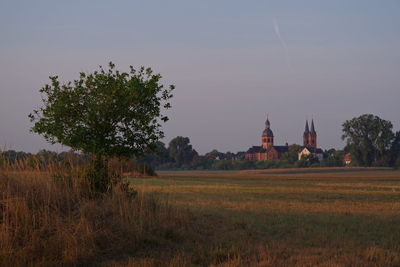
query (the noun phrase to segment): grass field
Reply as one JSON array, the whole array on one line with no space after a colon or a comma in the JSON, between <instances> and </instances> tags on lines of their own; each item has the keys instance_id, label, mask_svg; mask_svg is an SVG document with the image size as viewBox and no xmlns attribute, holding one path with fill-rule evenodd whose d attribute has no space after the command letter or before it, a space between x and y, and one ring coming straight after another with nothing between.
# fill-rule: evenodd
<instances>
[{"instance_id":1,"label":"grass field","mask_svg":"<svg viewBox=\"0 0 400 267\"><path fill-rule=\"evenodd\" d=\"M400 172L387 169L333 168L331 169L293 169L246 171L160 172L158 178L130 178L130 184L143 193L152 193L174 205L191 214L189 221L189 229L177 237L174 259L179 261L179 265L264 266L288 265L303 266L400 266ZM129 265L157 265L156 256L152 252L144 257L129 260Z\"/></svg>"},{"instance_id":2,"label":"grass field","mask_svg":"<svg viewBox=\"0 0 400 267\"><path fill-rule=\"evenodd\" d=\"M129 178L130 184L137 192L129 190L122 184L115 184L107 194L95 197L89 193L77 174L54 171L20 171L0 170L0 266L171 266L400 266L400 171L385 169L338 168L334 169L292 169L245 171L160 172L158 177L148 178Z\"/></svg>"}]
</instances>

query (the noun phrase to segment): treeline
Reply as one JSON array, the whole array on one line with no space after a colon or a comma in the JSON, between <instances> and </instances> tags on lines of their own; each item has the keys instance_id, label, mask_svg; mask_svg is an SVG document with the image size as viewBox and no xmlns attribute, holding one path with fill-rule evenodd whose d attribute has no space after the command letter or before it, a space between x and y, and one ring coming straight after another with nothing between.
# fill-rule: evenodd
<instances>
[{"instance_id":1,"label":"treeline","mask_svg":"<svg viewBox=\"0 0 400 267\"><path fill-rule=\"evenodd\" d=\"M223 153L215 149L203 155L199 155L197 151L192 146L188 137L178 136L171 140L167 147L163 142L158 142L155 152L148 153L143 157L138 159L138 162L150 165L152 168L160 170L232 170L255 169L285 168L324 167L331 167L344 166L344 151L337 151L334 149L324 151L324 160L319 162L318 158L312 156L304 157L298 161L298 153L301 147L295 144L289 146L289 151L283 154L281 161L250 161L245 159L245 152L241 151L236 153L229 152Z\"/></svg>"},{"instance_id":2,"label":"treeline","mask_svg":"<svg viewBox=\"0 0 400 267\"><path fill-rule=\"evenodd\" d=\"M298 153L300 146L296 145L289 146L289 152L285 153L281 161L250 161L245 159L245 152L239 152L235 153L229 152L223 153L215 149L203 155L199 155L197 151L193 148L188 137L178 136L171 140L167 147L163 142L158 142L155 151L146 153L145 155L136 159L127 160L124 165L127 171L148 172L152 169L159 170L231 170L258 169L302 167L343 166L343 161L344 151L337 151L333 149L324 152L324 161L319 162L318 159L311 156L298 160ZM0 152L0 168L11 168L21 170L47 170L56 164L78 166L86 164L90 162L90 156L85 154L70 151L58 153L53 151L43 150L35 154L11 150ZM111 160L110 164L114 164Z\"/></svg>"},{"instance_id":3,"label":"treeline","mask_svg":"<svg viewBox=\"0 0 400 267\"><path fill-rule=\"evenodd\" d=\"M284 168L331 167L337 167L344 166L344 155L348 152L351 157L351 166L381 166L400 167L400 132L394 132L392 123L370 114L366 114L343 123L343 138L347 143L343 150L328 149L324 151L323 159L320 163L318 158L309 155L298 160L298 156L301 146L294 144L289 146L288 151L283 154L280 161L250 161L245 159L245 151L235 153L229 152L223 153L215 149L201 156L191 145L189 137L178 136L171 140L167 146L161 142L157 142L155 150L145 152L143 156L128 160L125 166L130 165L127 169L139 171L158 170L231 170L254 169ZM91 159L89 155L72 152L63 152L59 153L43 150L36 154L8 150L0 153L0 167L5 168L10 165L22 169L34 169L47 170L52 163L66 162L75 165L87 164Z\"/></svg>"}]
</instances>

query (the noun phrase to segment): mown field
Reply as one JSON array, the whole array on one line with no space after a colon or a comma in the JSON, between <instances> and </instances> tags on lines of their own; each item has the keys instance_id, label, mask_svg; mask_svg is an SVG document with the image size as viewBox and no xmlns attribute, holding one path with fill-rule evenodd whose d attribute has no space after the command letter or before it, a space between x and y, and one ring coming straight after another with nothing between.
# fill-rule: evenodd
<instances>
[{"instance_id":1,"label":"mown field","mask_svg":"<svg viewBox=\"0 0 400 267\"><path fill-rule=\"evenodd\" d=\"M157 178L130 178L130 184L141 193L151 193L188 214L186 229L176 234L176 243L172 253L177 265L260 266L275 266L279 265L304 266L400 266L400 171L385 169L339 168L325 169L289 169L275 170L203 172L160 172ZM157 253L162 253L162 246L158 252L135 257L126 262L132 265L157 265Z\"/></svg>"}]
</instances>

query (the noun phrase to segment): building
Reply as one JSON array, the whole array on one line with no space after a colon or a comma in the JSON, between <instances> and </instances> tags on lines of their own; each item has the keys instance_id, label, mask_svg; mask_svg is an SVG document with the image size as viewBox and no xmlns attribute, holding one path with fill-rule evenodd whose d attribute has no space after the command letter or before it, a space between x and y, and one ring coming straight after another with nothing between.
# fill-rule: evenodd
<instances>
[{"instance_id":1,"label":"building","mask_svg":"<svg viewBox=\"0 0 400 267\"><path fill-rule=\"evenodd\" d=\"M265 128L262 134L261 141L261 146L253 146L246 152L245 157L248 160L252 160L256 161L263 160L280 160L283 153L288 152L288 145L282 146L274 146L274 136L272 131L270 128L270 122L268 118L265 123Z\"/></svg>"},{"instance_id":2,"label":"building","mask_svg":"<svg viewBox=\"0 0 400 267\"><path fill-rule=\"evenodd\" d=\"M321 148L317 148L317 133L316 133L313 120L312 119L311 125L311 129L309 128L308 121L306 121L305 132L304 130L303 139L303 146L299 152L298 154L298 158L299 160L304 156L312 155L317 158L318 158L319 162L323 160L323 151Z\"/></svg>"},{"instance_id":3,"label":"building","mask_svg":"<svg viewBox=\"0 0 400 267\"><path fill-rule=\"evenodd\" d=\"M253 146L249 148L245 155L245 159L250 160L256 161L265 160L281 160L284 153L289 151L288 144L281 146L274 146L274 135L270 127L270 122L268 118L265 123L265 128L262 134L261 141L261 146ZM323 152L321 148L317 148L317 133L316 133L313 120L312 119L311 126L311 131L309 128L308 121L306 121L305 131L303 135L303 145L298 153L298 157L300 160L303 156L311 154L316 157L321 161L323 158Z\"/></svg>"},{"instance_id":4,"label":"building","mask_svg":"<svg viewBox=\"0 0 400 267\"><path fill-rule=\"evenodd\" d=\"M345 165L347 165L351 164L351 153L346 153L344 156L344 161Z\"/></svg>"}]
</instances>

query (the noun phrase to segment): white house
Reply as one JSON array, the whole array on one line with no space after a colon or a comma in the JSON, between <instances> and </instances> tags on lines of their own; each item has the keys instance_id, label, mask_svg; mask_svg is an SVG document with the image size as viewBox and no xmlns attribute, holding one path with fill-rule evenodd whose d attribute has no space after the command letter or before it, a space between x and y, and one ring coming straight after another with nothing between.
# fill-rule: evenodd
<instances>
[{"instance_id":1,"label":"white house","mask_svg":"<svg viewBox=\"0 0 400 267\"><path fill-rule=\"evenodd\" d=\"M319 148L315 148L308 146L304 147L303 147L298 154L298 159L300 160L303 156L307 156L311 154L315 157L318 158L319 161L322 161L323 159L323 150Z\"/></svg>"}]
</instances>

